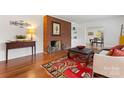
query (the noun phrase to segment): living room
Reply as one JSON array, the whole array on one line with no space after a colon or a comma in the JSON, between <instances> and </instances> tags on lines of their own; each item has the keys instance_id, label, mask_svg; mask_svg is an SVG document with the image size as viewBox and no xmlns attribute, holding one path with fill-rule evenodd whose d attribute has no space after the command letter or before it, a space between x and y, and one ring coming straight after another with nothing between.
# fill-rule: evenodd
<instances>
[{"instance_id":1,"label":"living room","mask_svg":"<svg viewBox=\"0 0 124 93\"><path fill-rule=\"evenodd\" d=\"M1 0L0 7L0 79L0 92L3 93L26 93L24 92L31 93L52 93L50 92L59 93L78 93L82 92L91 93L97 93L101 92L108 93L112 93L123 92L124 73L123 69L124 65L124 9L123 0Z\"/></svg>"},{"instance_id":2,"label":"living room","mask_svg":"<svg viewBox=\"0 0 124 93\"><path fill-rule=\"evenodd\" d=\"M117 75L115 75L111 71L107 73L104 70L112 69L113 71L113 67L109 68L107 64L106 66L108 67L103 66L103 70L97 70L101 68L102 68L99 63L98 67L97 67L93 69L93 63L96 59L96 55L94 59L94 53L99 52L104 49L105 50L101 52L103 53L107 51L104 51L120 44L120 33L123 36L123 32L124 16L120 15L48 15L5 15L1 15L0 18L1 22L0 33L1 40L0 41L0 68L1 66L0 73L0 77L27 77L32 78L32 77L36 78L40 77L42 78L59 77L63 77L74 78L72 77L80 78L85 76L86 73L86 77L123 77L121 70L117 71L116 73ZM69 52L75 52L75 50L71 50L71 49L77 47L82 48L87 48L85 53L83 54L89 55L88 60L86 58L81 61L77 62L77 60L73 60L76 65L80 65L81 71L81 72L76 67L75 69L73 64L72 67L72 71L69 70L70 65L68 66L65 61L66 66L62 67L62 69L53 69L53 66L49 67L52 62L55 61L55 62L60 61L59 63L64 60L70 61L71 63L72 59L75 59L79 57L75 56L76 55L82 53L83 49L79 50L75 54ZM89 42L92 40L97 37L102 38L102 42ZM79 71L81 75L78 75L74 74L73 70L77 72ZM98 72L95 76L93 70L95 69L97 73ZM69 55L70 57L70 53L72 58L71 60L67 57ZM123 57L117 59L123 61ZM122 67L118 68L115 66L114 69L120 69ZM27 37L25 38L17 38L21 36L22 37ZM93 62L88 63L89 60ZM118 74L117 73L121 73L121 75L118 75ZM86 70L83 70L85 66ZM124 40L122 36L122 41ZM121 43L123 46L123 42L122 42ZM97 65L95 64L94 68ZM64 57L62 56L66 56L66 58ZM90 67L88 64L90 63ZM60 64L61 65L64 63ZM48 70L51 69L53 70Z\"/></svg>"}]
</instances>

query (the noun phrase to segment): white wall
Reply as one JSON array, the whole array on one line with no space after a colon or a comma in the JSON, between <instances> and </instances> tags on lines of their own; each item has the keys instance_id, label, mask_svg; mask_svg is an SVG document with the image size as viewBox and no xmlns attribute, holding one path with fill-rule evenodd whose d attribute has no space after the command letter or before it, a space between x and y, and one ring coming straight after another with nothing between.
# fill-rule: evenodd
<instances>
[{"instance_id":1,"label":"white wall","mask_svg":"<svg viewBox=\"0 0 124 93\"><path fill-rule=\"evenodd\" d=\"M25 28L20 28L17 26L10 25L9 21L10 22L11 21L15 21L22 20L27 21L32 24L36 26L37 27L36 38L37 53L39 53L43 52L43 16L38 15L38 16L33 15L29 15L15 16L4 16L4 15L2 16L1 14L0 19L0 61L5 60L5 42L7 42L9 40L15 40L15 36L19 34L25 34ZM32 54L31 53L31 48L25 48L21 49L17 49L11 50L9 52L9 59L20 57L28 55Z\"/></svg>"},{"instance_id":2,"label":"white wall","mask_svg":"<svg viewBox=\"0 0 124 93\"><path fill-rule=\"evenodd\" d=\"M84 32L83 27L81 24L79 24L72 22L71 29L71 47L75 47L79 45L84 45L84 40L83 35L84 34L83 30ZM78 32L74 34L73 26L74 28L75 26L75 31ZM74 36L77 36L77 39L74 39Z\"/></svg>"},{"instance_id":3,"label":"white wall","mask_svg":"<svg viewBox=\"0 0 124 93\"><path fill-rule=\"evenodd\" d=\"M121 24L124 24L124 17L120 16L122 17L120 17L105 19L97 20L84 23L83 22L81 26L81 24L73 23L72 24L72 28L74 25L77 29L77 34L78 38L77 39L73 39L73 29L72 32L72 46L70 47L74 47L78 45L86 45L87 41L86 35L87 33L87 28L92 27L103 27L104 31L103 29L104 33L103 31L104 35L104 39L105 47L111 47L115 45L119 44L119 40L121 28Z\"/></svg>"},{"instance_id":4,"label":"white wall","mask_svg":"<svg viewBox=\"0 0 124 93\"><path fill-rule=\"evenodd\" d=\"M84 40L85 38L84 42L85 41L86 44L86 33L87 30L85 30L89 27L103 27L104 29L104 37L105 47L110 47L119 43L119 40L121 28L121 24L124 24L124 17L118 17L120 18L115 18L109 19L99 20L88 22L83 24L84 28L85 35L84 33L82 37L85 37Z\"/></svg>"}]
</instances>

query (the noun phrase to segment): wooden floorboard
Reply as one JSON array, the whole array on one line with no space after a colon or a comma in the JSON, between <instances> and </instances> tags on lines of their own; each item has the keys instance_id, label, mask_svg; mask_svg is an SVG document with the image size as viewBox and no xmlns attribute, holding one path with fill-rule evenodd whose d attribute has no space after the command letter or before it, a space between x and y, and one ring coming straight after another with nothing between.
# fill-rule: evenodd
<instances>
[{"instance_id":1,"label":"wooden floorboard","mask_svg":"<svg viewBox=\"0 0 124 93\"><path fill-rule=\"evenodd\" d=\"M28 56L20 58L13 59L8 61L8 63L7 65L5 61L0 62L0 77L3 78L48 78L52 77L47 73L47 71L42 68L41 65L47 63L51 61L62 57L67 55L67 51L59 51L61 52L54 53L50 55L48 54L38 54L36 55L36 59L32 59L32 56Z\"/></svg>"}]
</instances>

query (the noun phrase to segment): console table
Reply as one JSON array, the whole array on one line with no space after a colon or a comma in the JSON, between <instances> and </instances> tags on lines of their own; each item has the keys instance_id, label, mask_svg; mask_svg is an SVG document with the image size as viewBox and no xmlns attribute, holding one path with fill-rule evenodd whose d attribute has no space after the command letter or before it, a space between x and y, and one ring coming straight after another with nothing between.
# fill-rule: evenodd
<instances>
[{"instance_id":1,"label":"console table","mask_svg":"<svg viewBox=\"0 0 124 93\"><path fill-rule=\"evenodd\" d=\"M8 63L8 50L11 49L23 48L30 47L32 48L32 58L35 53L36 56L36 42L34 41L12 41L10 42L6 42L6 63Z\"/></svg>"}]
</instances>

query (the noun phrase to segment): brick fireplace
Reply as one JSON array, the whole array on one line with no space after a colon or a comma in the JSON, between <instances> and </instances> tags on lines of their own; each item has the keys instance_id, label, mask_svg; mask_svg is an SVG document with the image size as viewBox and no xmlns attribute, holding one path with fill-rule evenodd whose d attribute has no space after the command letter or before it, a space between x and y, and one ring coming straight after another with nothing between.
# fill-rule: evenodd
<instances>
[{"instance_id":1,"label":"brick fireplace","mask_svg":"<svg viewBox=\"0 0 124 93\"><path fill-rule=\"evenodd\" d=\"M44 52L47 53L51 53L65 49L70 48L71 46L71 23L67 21L62 20L51 16L44 16ZM52 34L53 25L51 24L54 22L59 23L60 25L60 35L56 35L56 36Z\"/></svg>"}]
</instances>

